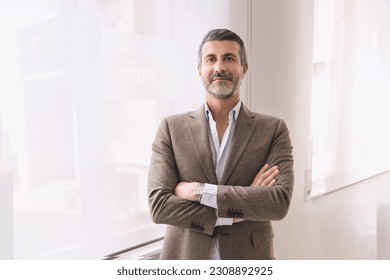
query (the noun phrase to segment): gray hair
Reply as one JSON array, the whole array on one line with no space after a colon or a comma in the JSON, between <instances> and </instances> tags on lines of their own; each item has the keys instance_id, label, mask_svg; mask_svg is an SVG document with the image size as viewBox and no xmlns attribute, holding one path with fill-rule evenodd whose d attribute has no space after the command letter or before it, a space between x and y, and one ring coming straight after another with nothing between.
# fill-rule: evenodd
<instances>
[{"instance_id":1,"label":"gray hair","mask_svg":"<svg viewBox=\"0 0 390 280\"><path fill-rule=\"evenodd\" d=\"M244 43L240 37L235 33L234 32L227 29L213 29L208 32L203 39L199 47L198 52L198 67L200 67L202 63L202 52L203 46L206 42L211 41L224 41L224 40L237 42L238 43L240 48L239 51L241 64L243 65L247 64L247 58Z\"/></svg>"}]
</instances>

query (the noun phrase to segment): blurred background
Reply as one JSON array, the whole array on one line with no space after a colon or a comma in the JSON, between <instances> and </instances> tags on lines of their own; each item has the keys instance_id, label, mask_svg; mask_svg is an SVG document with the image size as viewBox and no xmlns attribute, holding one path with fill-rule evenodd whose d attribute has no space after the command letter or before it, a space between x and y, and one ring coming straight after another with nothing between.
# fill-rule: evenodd
<instances>
[{"instance_id":1,"label":"blurred background","mask_svg":"<svg viewBox=\"0 0 390 280\"><path fill-rule=\"evenodd\" d=\"M241 98L252 110L280 117L287 122L293 142L295 162L295 190L289 214L284 220L275 222L275 254L278 259L390 259L390 99L390 1L382 0L119 0L0 0L0 259L101 259L127 252L128 258L139 259L157 252L164 234L164 226L151 223L146 196L146 182L153 138L161 119L168 115L197 109L204 101L204 91L197 73L197 49L204 35L212 28L228 28L239 34L246 44L249 60L249 72L242 84Z\"/></svg>"}]
</instances>

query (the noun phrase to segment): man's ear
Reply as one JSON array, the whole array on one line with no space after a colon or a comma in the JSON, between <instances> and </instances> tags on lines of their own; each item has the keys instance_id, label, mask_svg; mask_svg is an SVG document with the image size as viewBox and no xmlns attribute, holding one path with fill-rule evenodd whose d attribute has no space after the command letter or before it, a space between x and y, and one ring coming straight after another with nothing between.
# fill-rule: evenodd
<instances>
[{"instance_id":1,"label":"man's ear","mask_svg":"<svg viewBox=\"0 0 390 280\"><path fill-rule=\"evenodd\" d=\"M249 67L247 63L243 65L243 72L245 75Z\"/></svg>"},{"instance_id":2,"label":"man's ear","mask_svg":"<svg viewBox=\"0 0 390 280\"><path fill-rule=\"evenodd\" d=\"M201 67L199 66L197 67L198 75L201 76Z\"/></svg>"}]
</instances>

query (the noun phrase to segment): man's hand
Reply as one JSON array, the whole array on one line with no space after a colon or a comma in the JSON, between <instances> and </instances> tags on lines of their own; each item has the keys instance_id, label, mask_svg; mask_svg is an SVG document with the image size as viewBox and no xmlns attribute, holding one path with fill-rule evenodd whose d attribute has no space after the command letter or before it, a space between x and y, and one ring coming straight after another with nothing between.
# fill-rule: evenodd
<instances>
[{"instance_id":1,"label":"man's hand","mask_svg":"<svg viewBox=\"0 0 390 280\"><path fill-rule=\"evenodd\" d=\"M279 170L277 166L270 167L269 164L265 164L260 170L257 174L250 187L267 186L274 186L276 183L276 177L279 173ZM194 189L198 184L197 182L180 182L175 186L174 194L178 197L191 201L198 201L198 198L195 196ZM238 223L246 220L245 219L239 218L234 218L232 223Z\"/></svg>"},{"instance_id":2,"label":"man's hand","mask_svg":"<svg viewBox=\"0 0 390 280\"><path fill-rule=\"evenodd\" d=\"M251 185L251 187L264 186L274 186L276 183L276 177L279 173L278 167L277 166L269 167L269 164L265 164L260 170L257 174L254 180ZM244 221L245 221L245 219L239 218L234 218L232 223L238 223Z\"/></svg>"},{"instance_id":3,"label":"man's hand","mask_svg":"<svg viewBox=\"0 0 390 280\"><path fill-rule=\"evenodd\" d=\"M233 218L233 225L234 223L238 223L244 221L246 220L242 218Z\"/></svg>"},{"instance_id":4,"label":"man's hand","mask_svg":"<svg viewBox=\"0 0 390 280\"><path fill-rule=\"evenodd\" d=\"M198 198L195 196L194 189L198 184L197 182L190 182L192 183L186 182L181 182L177 184L174 191L174 194L179 197L190 201L198 201Z\"/></svg>"},{"instance_id":5,"label":"man's hand","mask_svg":"<svg viewBox=\"0 0 390 280\"><path fill-rule=\"evenodd\" d=\"M279 171L278 166L274 166L270 168L269 164L265 164L260 170L257 174L254 180L251 185L252 186L254 187L259 186L274 186L276 183L276 177L279 173Z\"/></svg>"},{"instance_id":6,"label":"man's hand","mask_svg":"<svg viewBox=\"0 0 390 280\"><path fill-rule=\"evenodd\" d=\"M278 167L274 166L270 168L269 164L265 164L260 170L257 174L251 185L252 187L263 186L274 186L276 183L276 177L279 173ZM198 201L198 198L195 196L194 189L198 184L197 182L180 182L175 186L174 194L179 197L191 201Z\"/></svg>"}]
</instances>

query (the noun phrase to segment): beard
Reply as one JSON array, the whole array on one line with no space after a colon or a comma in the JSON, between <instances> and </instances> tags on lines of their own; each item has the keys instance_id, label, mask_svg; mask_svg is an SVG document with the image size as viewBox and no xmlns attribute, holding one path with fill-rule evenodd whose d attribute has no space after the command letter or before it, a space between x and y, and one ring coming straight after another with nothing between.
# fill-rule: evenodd
<instances>
[{"instance_id":1,"label":"beard","mask_svg":"<svg viewBox=\"0 0 390 280\"><path fill-rule=\"evenodd\" d=\"M233 76L233 75L228 72L221 72L223 73L219 73L210 75L207 85L204 80L204 86L207 92L212 95L220 99L227 99L234 95L239 85L239 81L235 80Z\"/></svg>"}]
</instances>

